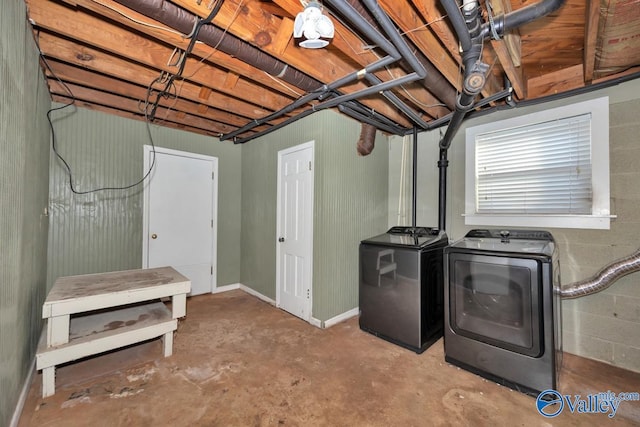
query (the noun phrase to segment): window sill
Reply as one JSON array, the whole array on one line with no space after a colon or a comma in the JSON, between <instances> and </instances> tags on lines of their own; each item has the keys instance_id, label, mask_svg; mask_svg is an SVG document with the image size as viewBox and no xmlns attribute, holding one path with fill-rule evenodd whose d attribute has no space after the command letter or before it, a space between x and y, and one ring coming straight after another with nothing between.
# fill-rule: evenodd
<instances>
[{"instance_id":1,"label":"window sill","mask_svg":"<svg viewBox=\"0 0 640 427\"><path fill-rule=\"evenodd\" d=\"M481 215L477 214L463 214L465 221L465 225L500 226L558 228L600 229L610 229L610 220L617 217L614 215L525 215L517 216L513 215L485 214Z\"/></svg>"}]
</instances>

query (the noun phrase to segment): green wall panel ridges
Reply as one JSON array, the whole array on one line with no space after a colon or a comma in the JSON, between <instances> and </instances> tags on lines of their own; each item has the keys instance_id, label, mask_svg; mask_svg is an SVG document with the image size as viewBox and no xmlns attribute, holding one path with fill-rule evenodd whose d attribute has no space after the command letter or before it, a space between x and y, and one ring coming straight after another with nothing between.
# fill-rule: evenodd
<instances>
[{"instance_id":1,"label":"green wall panel ridges","mask_svg":"<svg viewBox=\"0 0 640 427\"><path fill-rule=\"evenodd\" d=\"M69 275L137 268L142 265L143 186L137 186L128 190L109 191L80 195L71 193L68 174L59 159L52 155L51 160L50 198L49 285L58 277ZM105 186L124 186L138 181L143 175L143 146L150 143L145 123L95 112L81 108L70 107L54 113L54 128L59 151L72 168L75 189L83 191ZM240 219L237 214L240 206L240 148L228 143L220 143L217 139L151 125L151 135L156 146L213 156L219 158L218 189L218 265L217 286L238 282L240 277L239 246Z\"/></svg>"},{"instance_id":2,"label":"green wall panel ridges","mask_svg":"<svg viewBox=\"0 0 640 427\"><path fill-rule=\"evenodd\" d=\"M276 298L276 237L277 151L315 140L314 194L313 303L312 316L320 320L326 320L358 306L358 243L362 239L386 230L387 214L388 146L386 137L377 135L376 148L368 157L358 157L355 146L360 133L360 124L331 111L323 111L244 145L242 156L242 283L271 298Z\"/></svg>"},{"instance_id":3,"label":"green wall panel ridges","mask_svg":"<svg viewBox=\"0 0 640 427\"><path fill-rule=\"evenodd\" d=\"M49 132L45 114L50 105L46 86L39 67L37 52L30 30L27 25L25 6L22 1L12 0L3 3L0 9L0 127L0 232L1 253L0 260L0 425L8 425L14 412L23 385L28 377L42 325L41 308L46 292L46 255L47 219L44 215L44 209L47 205L48 181Z\"/></svg>"}]
</instances>

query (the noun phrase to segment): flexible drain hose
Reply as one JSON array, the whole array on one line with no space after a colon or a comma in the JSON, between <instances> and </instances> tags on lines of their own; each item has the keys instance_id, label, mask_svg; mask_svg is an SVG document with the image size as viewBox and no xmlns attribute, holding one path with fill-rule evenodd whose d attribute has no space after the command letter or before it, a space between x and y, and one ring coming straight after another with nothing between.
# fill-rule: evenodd
<instances>
[{"instance_id":1,"label":"flexible drain hose","mask_svg":"<svg viewBox=\"0 0 640 427\"><path fill-rule=\"evenodd\" d=\"M636 252L629 256L619 259L608 265L591 278L573 283L567 287L561 289L560 294L563 299L570 299L588 295L601 291L607 288L620 278L633 272L640 271L640 248Z\"/></svg>"}]
</instances>

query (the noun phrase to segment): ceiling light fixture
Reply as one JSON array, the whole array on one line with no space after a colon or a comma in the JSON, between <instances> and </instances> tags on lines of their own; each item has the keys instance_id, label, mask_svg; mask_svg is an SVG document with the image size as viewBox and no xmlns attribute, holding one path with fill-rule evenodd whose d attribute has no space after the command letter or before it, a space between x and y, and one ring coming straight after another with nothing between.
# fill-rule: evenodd
<instances>
[{"instance_id":1,"label":"ceiling light fixture","mask_svg":"<svg viewBox=\"0 0 640 427\"><path fill-rule=\"evenodd\" d=\"M297 39L304 39L298 43L301 47L314 49L326 47L334 35L334 26L331 20L326 16L322 14L322 3L315 1L310 1L305 5L305 9L296 16L294 23L294 31L293 36Z\"/></svg>"}]
</instances>

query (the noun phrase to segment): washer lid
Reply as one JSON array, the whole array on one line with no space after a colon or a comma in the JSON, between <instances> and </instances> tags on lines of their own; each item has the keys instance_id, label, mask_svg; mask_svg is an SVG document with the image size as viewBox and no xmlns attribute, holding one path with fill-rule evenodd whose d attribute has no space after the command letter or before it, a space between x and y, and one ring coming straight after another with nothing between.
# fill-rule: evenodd
<instances>
[{"instance_id":1,"label":"washer lid","mask_svg":"<svg viewBox=\"0 0 640 427\"><path fill-rule=\"evenodd\" d=\"M463 238L451 245L452 248L458 248L480 250L484 250L494 252L503 252L533 254L538 254L550 256L553 254L555 245L553 237L549 232L541 230L515 230L495 229L491 230L483 229L470 230L464 238Z\"/></svg>"},{"instance_id":2,"label":"washer lid","mask_svg":"<svg viewBox=\"0 0 640 427\"><path fill-rule=\"evenodd\" d=\"M392 246L403 246L415 248L422 248L438 244L441 245L446 245L448 240L445 232L435 228L425 227L412 227L399 226L390 228L386 233L363 240L362 243L369 244L378 244Z\"/></svg>"}]
</instances>

